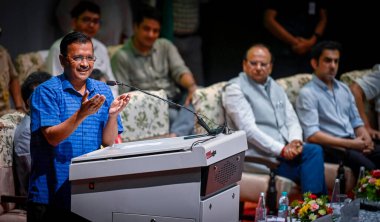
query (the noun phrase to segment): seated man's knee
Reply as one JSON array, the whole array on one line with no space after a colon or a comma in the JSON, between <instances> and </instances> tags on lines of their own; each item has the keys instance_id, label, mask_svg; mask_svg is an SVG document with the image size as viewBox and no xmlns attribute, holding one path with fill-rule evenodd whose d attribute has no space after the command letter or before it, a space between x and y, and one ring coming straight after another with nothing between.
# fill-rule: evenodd
<instances>
[{"instance_id":1,"label":"seated man's knee","mask_svg":"<svg viewBox=\"0 0 380 222\"><path fill-rule=\"evenodd\" d=\"M304 153L312 155L318 155L323 156L323 150L321 146L317 144L309 143L305 143L303 147Z\"/></svg>"}]
</instances>

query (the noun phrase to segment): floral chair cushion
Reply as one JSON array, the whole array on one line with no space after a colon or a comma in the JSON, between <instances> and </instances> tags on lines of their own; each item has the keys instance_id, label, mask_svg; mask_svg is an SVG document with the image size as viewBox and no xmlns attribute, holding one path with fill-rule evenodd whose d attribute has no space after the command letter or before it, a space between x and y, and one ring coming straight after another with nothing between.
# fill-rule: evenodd
<instances>
[{"instance_id":1,"label":"floral chair cushion","mask_svg":"<svg viewBox=\"0 0 380 222\"><path fill-rule=\"evenodd\" d=\"M25 114L18 112L12 112L14 113L9 113L4 115L0 117L0 167L12 167L13 148L13 144L14 132L17 125L17 123L18 125Z\"/></svg>"},{"instance_id":2,"label":"floral chair cushion","mask_svg":"<svg viewBox=\"0 0 380 222\"><path fill-rule=\"evenodd\" d=\"M30 73L37 71L42 71L46 70L45 65L45 61L47 56L48 50L43 50L36 52L32 52L18 55L15 60L15 67L19 75L19 80L21 85L23 82Z\"/></svg>"},{"instance_id":3,"label":"floral chair cushion","mask_svg":"<svg viewBox=\"0 0 380 222\"><path fill-rule=\"evenodd\" d=\"M8 113L0 117L0 195L15 195L15 186L13 176L13 144L14 132L17 126L25 114L18 112L14 112L12 113ZM26 211L19 211L20 213L16 213L15 204L13 203L2 203L0 206L0 221L26 221Z\"/></svg>"},{"instance_id":4,"label":"floral chair cushion","mask_svg":"<svg viewBox=\"0 0 380 222\"><path fill-rule=\"evenodd\" d=\"M340 80L349 86L358 79L362 78L362 77L375 71L379 71L379 64L375 65L372 69L356 70L344 73L340 76ZM364 104L368 119L372 124L374 126L379 126L379 121L377 115L379 115L375 112L376 108L376 102L366 100Z\"/></svg>"},{"instance_id":5,"label":"floral chair cushion","mask_svg":"<svg viewBox=\"0 0 380 222\"><path fill-rule=\"evenodd\" d=\"M362 77L374 71L373 69L365 69L363 70L356 70L344 73L340 76L340 80L349 86L350 85L357 79ZM374 68L375 70L375 67Z\"/></svg>"},{"instance_id":6,"label":"floral chair cushion","mask_svg":"<svg viewBox=\"0 0 380 222\"><path fill-rule=\"evenodd\" d=\"M296 100L298 96L300 89L307 83L312 79L312 74L304 73L302 74L298 74L291 76L278 79L276 81L285 91L293 107L295 107Z\"/></svg>"},{"instance_id":7,"label":"floral chair cushion","mask_svg":"<svg viewBox=\"0 0 380 222\"><path fill-rule=\"evenodd\" d=\"M219 82L205 88L198 88L193 95L192 101L193 103L195 112L201 115L202 119L204 119L207 124L210 128L215 128L224 123L225 122L224 111L222 107L222 91L227 82ZM200 134L207 133L197 122L195 125L195 133Z\"/></svg>"},{"instance_id":8,"label":"floral chair cushion","mask_svg":"<svg viewBox=\"0 0 380 222\"><path fill-rule=\"evenodd\" d=\"M143 93L138 91L130 92L129 93L131 96L129 103L125 109L121 112L121 116L124 129L124 131L121 136L123 142L139 140L156 137L164 136L169 134L169 108L167 103L159 99ZM168 97L163 89L158 91L147 91L150 93L166 99Z\"/></svg>"}]
</instances>

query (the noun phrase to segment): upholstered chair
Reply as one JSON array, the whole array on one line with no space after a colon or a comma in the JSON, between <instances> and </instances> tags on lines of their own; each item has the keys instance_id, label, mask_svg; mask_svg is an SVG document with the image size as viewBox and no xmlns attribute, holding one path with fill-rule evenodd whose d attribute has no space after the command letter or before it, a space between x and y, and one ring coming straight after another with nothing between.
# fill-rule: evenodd
<instances>
[{"instance_id":1,"label":"upholstered chair","mask_svg":"<svg viewBox=\"0 0 380 222\"><path fill-rule=\"evenodd\" d=\"M11 221L26 221L26 210L16 208L16 203L25 202L27 197L17 197L15 190L15 183L13 173L13 142L14 132L17 125L21 120L24 115L23 113L15 112L14 113L4 114L0 119L0 196L1 200L0 205L0 222Z\"/></svg>"},{"instance_id":2,"label":"upholstered chair","mask_svg":"<svg viewBox=\"0 0 380 222\"><path fill-rule=\"evenodd\" d=\"M21 85L26 78L26 77L33 72L38 71L44 71L46 70L45 65L45 61L47 57L48 53L48 50L42 50L40 51L32 52L21 54L18 55L15 60L15 67L19 75L19 80Z\"/></svg>"},{"instance_id":3,"label":"upholstered chair","mask_svg":"<svg viewBox=\"0 0 380 222\"><path fill-rule=\"evenodd\" d=\"M124 131L121 135L122 141L124 142L140 140L154 138L167 137L169 134L169 108L167 103L159 99L143 93L138 91L128 92L131 96L129 103L126 107L121 113L122 123L123 123ZM164 90L160 90L158 91L147 91L150 93L165 99L168 99Z\"/></svg>"}]
</instances>

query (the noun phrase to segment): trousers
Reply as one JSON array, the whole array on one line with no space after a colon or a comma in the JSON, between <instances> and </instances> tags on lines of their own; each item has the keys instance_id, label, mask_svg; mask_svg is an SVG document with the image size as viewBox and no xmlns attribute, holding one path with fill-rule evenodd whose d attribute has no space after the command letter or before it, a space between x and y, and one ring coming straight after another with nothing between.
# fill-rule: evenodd
<instances>
[{"instance_id":1,"label":"trousers","mask_svg":"<svg viewBox=\"0 0 380 222\"><path fill-rule=\"evenodd\" d=\"M287 160L283 158L279 158L280 162L279 166L276 170L277 175L285 177L299 184L300 184L302 193L309 192L316 194L327 194L327 190L325 181L324 168L324 162L323 151L322 147L316 144L306 143L303 146L303 150L301 155L292 160Z\"/></svg>"}]
</instances>

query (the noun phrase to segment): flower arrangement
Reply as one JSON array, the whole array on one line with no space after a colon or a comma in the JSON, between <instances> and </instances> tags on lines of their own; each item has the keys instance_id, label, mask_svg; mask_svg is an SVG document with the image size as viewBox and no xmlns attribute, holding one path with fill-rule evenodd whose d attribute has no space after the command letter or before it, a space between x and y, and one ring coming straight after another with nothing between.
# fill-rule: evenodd
<instances>
[{"instance_id":1,"label":"flower arrangement","mask_svg":"<svg viewBox=\"0 0 380 222\"><path fill-rule=\"evenodd\" d=\"M380 169L376 169L378 170L367 171L365 172L365 176L361 179L358 182L358 184L355 191L357 197L362 198L366 198L367 200L376 201L380 201Z\"/></svg>"},{"instance_id":2,"label":"flower arrangement","mask_svg":"<svg viewBox=\"0 0 380 222\"><path fill-rule=\"evenodd\" d=\"M302 222L308 222L313 221L328 214L332 214L333 211L332 208L327 205L328 201L328 196L324 196L318 197L310 192L306 192L308 193L303 194L303 200L294 200L291 204L291 209L292 207L291 213L292 217L298 219Z\"/></svg>"}]
</instances>

